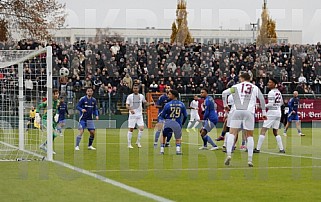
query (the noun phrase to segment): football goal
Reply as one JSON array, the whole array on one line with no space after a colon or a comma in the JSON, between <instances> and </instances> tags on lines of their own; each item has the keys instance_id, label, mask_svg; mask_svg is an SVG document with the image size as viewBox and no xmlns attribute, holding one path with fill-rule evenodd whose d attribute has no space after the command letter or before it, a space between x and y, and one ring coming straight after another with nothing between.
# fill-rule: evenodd
<instances>
[{"instance_id":1,"label":"football goal","mask_svg":"<svg viewBox=\"0 0 321 202\"><path fill-rule=\"evenodd\" d=\"M51 161L53 158L52 136L53 128L44 126L52 126L53 119L52 100L52 46L35 50L1 50L0 53L0 161L16 161L47 160ZM38 114L47 114L47 120L43 119L39 124L35 122L35 117L37 106L43 102L47 102L47 107ZM41 148L41 144L47 140L46 149Z\"/></svg>"}]
</instances>

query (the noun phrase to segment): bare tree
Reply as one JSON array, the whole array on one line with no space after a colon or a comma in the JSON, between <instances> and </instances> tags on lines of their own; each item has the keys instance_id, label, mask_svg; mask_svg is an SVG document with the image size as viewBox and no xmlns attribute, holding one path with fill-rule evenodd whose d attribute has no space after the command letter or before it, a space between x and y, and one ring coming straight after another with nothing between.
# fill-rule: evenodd
<instances>
[{"instance_id":1,"label":"bare tree","mask_svg":"<svg viewBox=\"0 0 321 202\"><path fill-rule=\"evenodd\" d=\"M66 16L65 9L65 4L61 4L56 0L0 0L0 40L5 41L10 35L14 31L19 31L23 36L27 36L32 38L41 39L48 39L50 36L48 29L56 29L63 25L65 21Z\"/></svg>"}]
</instances>

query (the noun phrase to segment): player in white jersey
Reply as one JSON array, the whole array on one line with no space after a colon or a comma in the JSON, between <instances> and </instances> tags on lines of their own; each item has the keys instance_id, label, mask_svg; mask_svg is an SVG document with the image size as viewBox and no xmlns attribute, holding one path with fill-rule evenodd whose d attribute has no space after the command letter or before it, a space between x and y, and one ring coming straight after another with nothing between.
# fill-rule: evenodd
<instances>
[{"instance_id":1,"label":"player in white jersey","mask_svg":"<svg viewBox=\"0 0 321 202\"><path fill-rule=\"evenodd\" d=\"M229 127L227 123L229 114L231 114L231 111L229 112L226 111L224 114L223 121L223 125L221 134L216 140L216 141L220 141L224 140L223 148L223 152L226 152L226 138L229 132ZM231 109L234 104L233 98L230 94L228 97L228 105L230 108ZM228 81L227 88L229 88L236 84L235 83L234 80Z\"/></svg>"},{"instance_id":2,"label":"player in white jersey","mask_svg":"<svg viewBox=\"0 0 321 202\"><path fill-rule=\"evenodd\" d=\"M226 152L227 139L230 133L229 134L231 119L232 121L231 117L234 111L235 111L235 107L233 97L233 95L229 95L228 98L228 105L230 109L230 110L225 113L226 119L226 132L224 140L223 148L223 152ZM244 132L243 127L240 128L238 132L241 130L242 130L242 145L240 149L244 151L246 150L245 141L246 137L245 136L245 130ZM235 142L233 147L232 150L235 150L236 146L237 139L235 139Z\"/></svg>"},{"instance_id":3,"label":"player in white jersey","mask_svg":"<svg viewBox=\"0 0 321 202\"><path fill-rule=\"evenodd\" d=\"M230 110L225 112L224 117L223 132L224 130L225 134L220 136L220 137L216 139L217 141L224 140L223 148L223 152L226 152L227 138L228 140L229 132L230 128L231 116L235 109L233 97L232 95L229 95L227 99L228 99L227 103L230 109Z\"/></svg>"},{"instance_id":4,"label":"player in white jersey","mask_svg":"<svg viewBox=\"0 0 321 202\"><path fill-rule=\"evenodd\" d=\"M266 131L270 128L272 127L273 129L273 133L276 139L279 148L279 152L281 153L285 153L285 151L283 147L282 140L280 135L278 135L278 131L280 123L281 115L281 107L283 104L283 100L282 95L278 89L277 88L278 81L274 78L270 78L268 84L268 89L269 87L270 91L268 94L268 103L266 106L267 110L268 108L267 116L267 120L264 121L258 141L257 146L254 150L254 153L259 153L262 145L265 138Z\"/></svg>"},{"instance_id":5,"label":"player in white jersey","mask_svg":"<svg viewBox=\"0 0 321 202\"><path fill-rule=\"evenodd\" d=\"M227 139L227 156L225 160L225 165L229 165L231 160L232 148L237 137L239 129L241 129L241 125L246 132L247 141L248 157L248 166L253 168L252 157L253 157L254 143L253 134L255 122L254 116L257 97L260 101L260 105L262 109L263 113L263 118L266 119L265 103L264 98L258 87L251 83L250 84L251 77L248 73L244 73L240 75L240 83L233 86L234 87L229 88L223 92L222 96L224 107L226 111L230 111L227 101L227 97L232 94L234 102L235 110L231 115L230 126L230 134Z\"/></svg>"},{"instance_id":6,"label":"player in white jersey","mask_svg":"<svg viewBox=\"0 0 321 202\"><path fill-rule=\"evenodd\" d=\"M153 102L149 103L148 103L143 95L139 93L139 86L134 84L133 89L133 93L129 95L128 96L126 102L126 107L129 111L128 126L129 130L127 135L128 141L128 148L133 148L131 144L132 134L135 127L137 123L137 125L139 129L138 136L136 143L139 149L141 147L140 140L142 136L144 128L143 113L143 106L141 105L145 104L147 106L154 104Z\"/></svg>"},{"instance_id":7,"label":"player in white jersey","mask_svg":"<svg viewBox=\"0 0 321 202\"><path fill-rule=\"evenodd\" d=\"M190 114L190 118L186 131L189 132L191 131L189 130L191 127L193 123L194 122L195 122L193 127L191 128L195 131L196 131L196 127L197 127L200 121L200 117L198 113L198 103L199 105L198 101L199 97L196 95L195 94L194 99L190 104L189 110L190 109L191 109Z\"/></svg>"}]
</instances>

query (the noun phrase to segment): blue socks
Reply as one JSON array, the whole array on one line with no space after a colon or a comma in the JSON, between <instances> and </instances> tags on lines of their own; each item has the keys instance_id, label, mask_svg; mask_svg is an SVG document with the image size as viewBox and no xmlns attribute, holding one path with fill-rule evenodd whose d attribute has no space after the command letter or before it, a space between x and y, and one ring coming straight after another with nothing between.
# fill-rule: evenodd
<instances>
[{"instance_id":1,"label":"blue socks","mask_svg":"<svg viewBox=\"0 0 321 202\"><path fill-rule=\"evenodd\" d=\"M156 131L155 136L155 141L153 142L158 142L158 140L160 136L161 131Z\"/></svg>"},{"instance_id":2,"label":"blue socks","mask_svg":"<svg viewBox=\"0 0 321 202\"><path fill-rule=\"evenodd\" d=\"M88 147L89 145L89 147L92 146L94 140L94 136L90 136L89 139Z\"/></svg>"},{"instance_id":3,"label":"blue socks","mask_svg":"<svg viewBox=\"0 0 321 202\"><path fill-rule=\"evenodd\" d=\"M207 143L210 143L213 147L217 147L217 146L211 138L210 136L206 135L201 139L203 139L203 143L204 147L207 147Z\"/></svg>"},{"instance_id":4,"label":"blue socks","mask_svg":"<svg viewBox=\"0 0 321 202\"><path fill-rule=\"evenodd\" d=\"M211 138L210 136L206 135L207 136L207 140L213 147L217 147L217 146Z\"/></svg>"},{"instance_id":5,"label":"blue socks","mask_svg":"<svg viewBox=\"0 0 321 202\"><path fill-rule=\"evenodd\" d=\"M203 144L204 145L202 146L207 147L208 137L206 134L203 138L202 136Z\"/></svg>"},{"instance_id":6,"label":"blue socks","mask_svg":"<svg viewBox=\"0 0 321 202\"><path fill-rule=\"evenodd\" d=\"M224 137L226 133L225 131L222 131L221 136Z\"/></svg>"},{"instance_id":7,"label":"blue socks","mask_svg":"<svg viewBox=\"0 0 321 202\"><path fill-rule=\"evenodd\" d=\"M76 138L76 146L79 146L80 142L82 138L82 136L78 135Z\"/></svg>"}]
</instances>

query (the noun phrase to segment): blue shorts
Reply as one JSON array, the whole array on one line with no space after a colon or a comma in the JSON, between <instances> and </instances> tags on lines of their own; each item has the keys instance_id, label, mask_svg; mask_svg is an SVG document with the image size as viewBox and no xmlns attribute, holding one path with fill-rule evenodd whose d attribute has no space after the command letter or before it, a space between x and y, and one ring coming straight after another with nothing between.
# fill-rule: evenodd
<instances>
[{"instance_id":1,"label":"blue shorts","mask_svg":"<svg viewBox=\"0 0 321 202\"><path fill-rule=\"evenodd\" d=\"M179 123L174 120L166 120L164 125L163 136L167 136L172 135L173 132L175 136L175 139L180 139L182 135L182 127Z\"/></svg>"},{"instance_id":2,"label":"blue shorts","mask_svg":"<svg viewBox=\"0 0 321 202\"><path fill-rule=\"evenodd\" d=\"M212 121L210 120L204 120L204 122L203 129L204 129L209 133L216 125L218 121L217 119L213 120Z\"/></svg>"},{"instance_id":3,"label":"blue shorts","mask_svg":"<svg viewBox=\"0 0 321 202\"><path fill-rule=\"evenodd\" d=\"M95 130L95 128L94 121L92 120L86 120L88 121L84 120L80 120L78 129L81 130L83 130L87 128L89 131L94 130Z\"/></svg>"},{"instance_id":4,"label":"blue shorts","mask_svg":"<svg viewBox=\"0 0 321 202\"><path fill-rule=\"evenodd\" d=\"M59 118L58 123L65 124L66 122L66 120L64 119L60 119Z\"/></svg>"},{"instance_id":5,"label":"blue shorts","mask_svg":"<svg viewBox=\"0 0 321 202\"><path fill-rule=\"evenodd\" d=\"M299 118L297 112L296 114L290 115L288 118L288 122L297 121L299 121Z\"/></svg>"}]
</instances>

